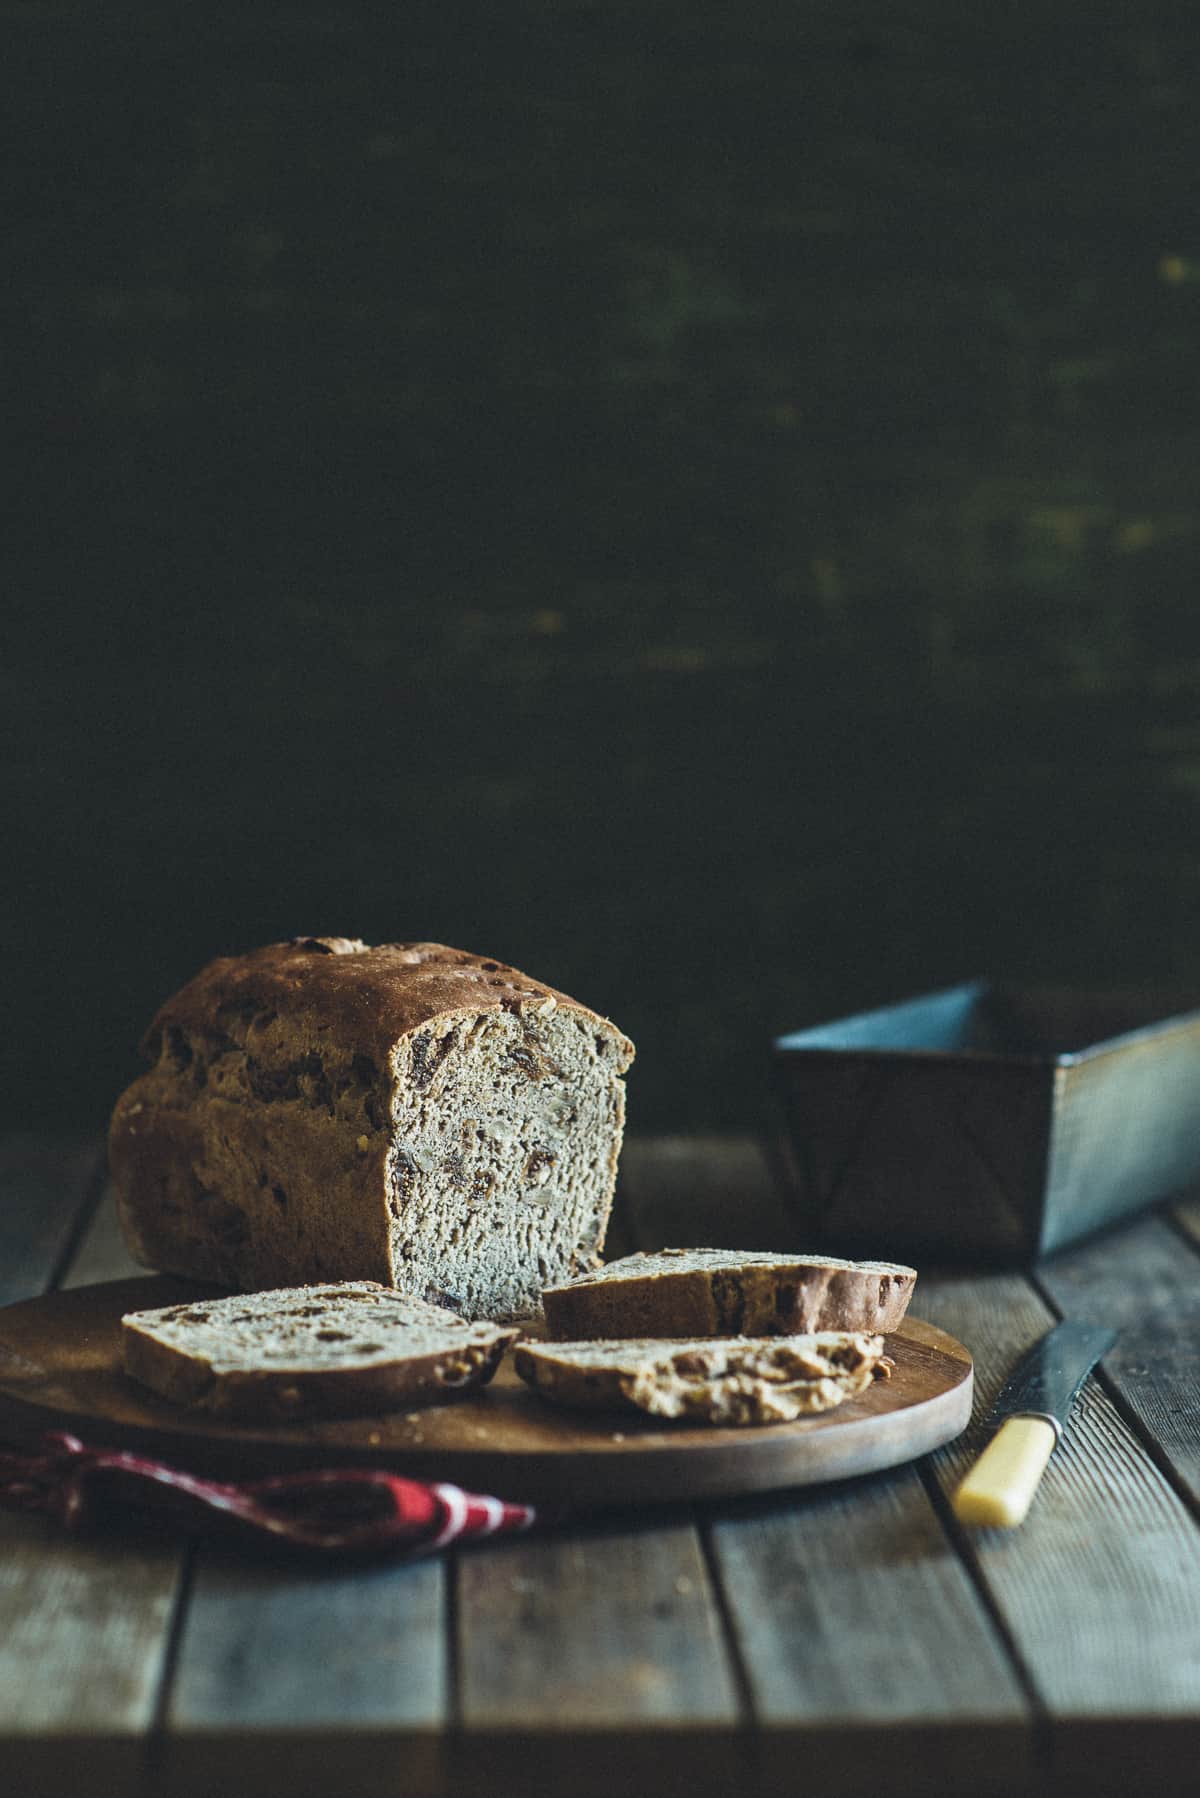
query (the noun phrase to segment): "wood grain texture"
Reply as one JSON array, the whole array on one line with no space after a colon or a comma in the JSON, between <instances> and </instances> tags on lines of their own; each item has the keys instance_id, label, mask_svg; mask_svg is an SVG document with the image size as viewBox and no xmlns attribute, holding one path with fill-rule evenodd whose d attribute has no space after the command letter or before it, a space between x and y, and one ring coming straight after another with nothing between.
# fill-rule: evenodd
<instances>
[{"instance_id":1,"label":"wood grain texture","mask_svg":"<svg viewBox=\"0 0 1200 1798\"><path fill-rule=\"evenodd\" d=\"M18 1134L0 1140L0 1305L16 1302L44 1289L70 1246L72 1231L86 1202L99 1151L95 1138L80 1137L48 1140Z\"/></svg>"},{"instance_id":2,"label":"wood grain texture","mask_svg":"<svg viewBox=\"0 0 1200 1798\"><path fill-rule=\"evenodd\" d=\"M931 1750L945 1779L1001 1792L1028 1774L1031 1738L1028 1706L990 1622L914 1473L902 1472L810 1493L705 1508L713 1558L738 1647L750 1704L760 1726L755 1759L766 1789L793 1790L797 1766L821 1765L821 1777L839 1791L868 1791L928 1775ZM699 1242L750 1247L795 1242L795 1225L780 1197L769 1162L754 1141L674 1139L659 1160L657 1143L641 1144L627 1183L632 1233L642 1247Z\"/></svg>"},{"instance_id":3,"label":"wood grain texture","mask_svg":"<svg viewBox=\"0 0 1200 1798\"><path fill-rule=\"evenodd\" d=\"M0 1512L0 1783L11 1793L59 1793L70 1788L132 1794L155 1706L177 1586L179 1555L175 1545L128 1538L71 1539L56 1522Z\"/></svg>"},{"instance_id":4,"label":"wood grain texture","mask_svg":"<svg viewBox=\"0 0 1200 1798\"><path fill-rule=\"evenodd\" d=\"M1104 1358L1104 1374L1197 1506L1200 1500L1200 1245L1191 1251L1164 1219L1145 1219L1117 1233L1054 1258L1037 1269L1037 1283L1063 1315L1096 1318L1119 1330L1117 1343Z\"/></svg>"},{"instance_id":5,"label":"wood grain texture","mask_svg":"<svg viewBox=\"0 0 1200 1798\"><path fill-rule=\"evenodd\" d=\"M696 1530L688 1517L661 1526L577 1527L561 1537L501 1544L489 1559L461 1557L458 1610L461 1734L455 1751L456 1786L488 1798L497 1790L536 1797L560 1782L566 1789L607 1795L621 1789L726 1793L747 1776L736 1681ZM609 1257L639 1247L698 1241L697 1231L716 1229L715 1246L728 1241L728 1209L743 1188L763 1194L763 1168L752 1143L633 1138L625 1144Z\"/></svg>"},{"instance_id":6,"label":"wood grain texture","mask_svg":"<svg viewBox=\"0 0 1200 1798\"><path fill-rule=\"evenodd\" d=\"M577 1526L462 1553L456 1563L335 1572L257 1565L232 1550L201 1550L159 1738L151 1726L163 1674L178 1564L172 1549L146 1541L74 1542L34 1519L0 1515L0 1769L22 1798L84 1788L106 1798L150 1798L206 1798L221 1788L300 1798L375 1798L541 1798L556 1785L587 1798L620 1791L686 1791L700 1798L787 1798L818 1769L826 1788L852 1795L1023 1791L1051 1798L1145 1790L1190 1796L1200 1747L1200 1536L1184 1505L1100 1389L1091 1385L1020 1532L943 1533L941 1503L982 1433L934 1456L927 1492L913 1470L811 1492L704 1507L699 1535L686 1515ZM1053 1321L1048 1307L1022 1276L938 1277L923 1271L917 1304L975 1351L981 1411L1022 1349ZM1193 1251L1161 1220L1142 1220L1123 1297L1127 1331L1196 1271ZM1069 1310L1126 1276L1122 1236L1050 1264L1055 1303ZM64 1280L118 1270L110 1222L99 1212ZM677 1142L658 1215L678 1220L693 1184ZM1160 1374L1149 1362L1153 1393L1138 1422L1168 1440ZM713 1206L754 1191L745 1145L723 1163L742 1172ZM653 1148L644 1147L641 1190L654 1193Z\"/></svg>"},{"instance_id":7,"label":"wood grain texture","mask_svg":"<svg viewBox=\"0 0 1200 1798\"><path fill-rule=\"evenodd\" d=\"M179 1550L170 1544L129 1538L75 1539L49 1520L0 1511L0 1767L12 1792L56 1793L86 1781L96 1791L132 1792L154 1709L179 1576ZM96 1163L96 1145L79 1141L39 1144L24 1139L0 1147L0 1291L10 1298L46 1283L67 1248Z\"/></svg>"},{"instance_id":8,"label":"wood grain texture","mask_svg":"<svg viewBox=\"0 0 1200 1798\"><path fill-rule=\"evenodd\" d=\"M959 1343L910 1316L888 1340L895 1371L835 1409L790 1424L731 1430L628 1414L576 1411L548 1403L527 1387L506 1362L490 1386L451 1402L363 1417L282 1424L227 1423L170 1401L128 1379L121 1366L120 1321L124 1313L204 1296L207 1289L165 1277L145 1277L60 1291L0 1312L0 1414L9 1430L26 1436L46 1428L71 1428L101 1442L137 1447L203 1472L224 1475L355 1462L389 1467L419 1478L445 1478L519 1502L570 1502L578 1506L648 1504L809 1484L908 1461L960 1431L970 1413L970 1361Z\"/></svg>"},{"instance_id":9,"label":"wood grain texture","mask_svg":"<svg viewBox=\"0 0 1200 1798\"><path fill-rule=\"evenodd\" d=\"M1031 1771L1032 1721L1029 1705L992 1623L946 1534L915 1471L903 1471L784 1500L756 1500L718 1511L711 1526L713 1549L762 1732L761 1758L782 1786L788 1767L819 1758L823 1776L838 1792L918 1789L934 1760L944 1785L960 1790L1010 1792L1024 1784Z\"/></svg>"},{"instance_id":10,"label":"wood grain texture","mask_svg":"<svg viewBox=\"0 0 1200 1798\"><path fill-rule=\"evenodd\" d=\"M1093 1380L1047 1470L1028 1518L1019 1531L971 1531L961 1538L1049 1718L1052 1762L1065 1776L1088 1778L1098 1790L1121 1791L1155 1743L1173 1742L1160 1775L1174 1791L1191 1768L1178 1752L1200 1750L1200 1535L1183 1504ZM926 1309L969 1339L977 1358L979 1400L972 1430L932 1458L933 1477L948 1495L987 1437L979 1421L1017 1357L1054 1320L1045 1305L1019 1275L925 1280L921 1295ZM1147 1724L1152 1718L1170 1726L1159 1735Z\"/></svg>"},{"instance_id":11,"label":"wood grain texture","mask_svg":"<svg viewBox=\"0 0 1200 1798\"><path fill-rule=\"evenodd\" d=\"M547 1539L501 1543L489 1556L460 1556L458 1603L459 1701L462 1731L454 1763L454 1788L490 1793L563 1789L594 1792L690 1784L707 1793L728 1790L740 1764L738 1732L741 1719L735 1681L695 1529L687 1518L659 1525L579 1526Z\"/></svg>"},{"instance_id":12,"label":"wood grain texture","mask_svg":"<svg viewBox=\"0 0 1200 1798\"><path fill-rule=\"evenodd\" d=\"M344 1569L316 1569L257 1561L251 1554L205 1545L199 1551L155 1768L167 1791L204 1798L219 1790L291 1794L310 1791L412 1796L436 1790L441 1781L440 1740L447 1714L446 1566L438 1561Z\"/></svg>"}]
</instances>

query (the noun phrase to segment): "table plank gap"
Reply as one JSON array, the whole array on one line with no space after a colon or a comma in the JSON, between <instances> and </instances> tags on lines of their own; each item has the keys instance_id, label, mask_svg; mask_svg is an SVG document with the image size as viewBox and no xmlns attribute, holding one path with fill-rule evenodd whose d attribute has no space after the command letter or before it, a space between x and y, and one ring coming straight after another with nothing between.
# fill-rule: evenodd
<instances>
[{"instance_id":1,"label":"table plank gap","mask_svg":"<svg viewBox=\"0 0 1200 1798\"><path fill-rule=\"evenodd\" d=\"M1054 1257L1035 1270L1034 1284L1060 1316L1085 1317L1108 1323L1119 1331L1118 1341L1102 1361L1103 1378L1114 1403L1158 1467L1195 1513L1200 1513L1200 1414L1195 1401L1200 1385L1200 1261L1191 1244L1182 1247L1178 1234L1165 1217L1146 1217L1115 1233Z\"/></svg>"},{"instance_id":2,"label":"table plank gap","mask_svg":"<svg viewBox=\"0 0 1200 1798\"><path fill-rule=\"evenodd\" d=\"M462 1722L462 1655L459 1618L461 1580L460 1551L452 1548L445 1557L443 1621L444 1643L443 1650L447 1729L458 1730Z\"/></svg>"},{"instance_id":3,"label":"table plank gap","mask_svg":"<svg viewBox=\"0 0 1200 1798\"><path fill-rule=\"evenodd\" d=\"M931 1466L932 1457L926 1456L917 1464L914 1473L947 1545L955 1558L961 1574L951 1576L956 1584L965 1579L975 1596L979 1619L992 1633L1000 1651L1011 1692L1023 1701L1027 1723L1026 1740L1017 1748L1011 1740L1006 1747L1030 1761L1030 1769L1044 1758L1045 1714L1035 1685L1008 1622L981 1574L964 1532L957 1524ZM790 1194L795 1185L794 1151L786 1133L776 1131L764 1140L763 1155L785 1211L790 1211ZM917 1315L933 1315L922 1308L919 1283L914 1308ZM977 1416L981 1405L977 1383L974 1407Z\"/></svg>"},{"instance_id":4,"label":"table plank gap","mask_svg":"<svg viewBox=\"0 0 1200 1798\"><path fill-rule=\"evenodd\" d=\"M96 1786L97 1767L107 1767L118 1789L133 1791L142 1749L153 1720L163 1655L178 1590L179 1554L175 1544L112 1529L94 1537L70 1536L55 1519L1 1512L0 1517L0 1763L22 1767L22 1779L13 1778L12 1791Z\"/></svg>"},{"instance_id":5,"label":"table plank gap","mask_svg":"<svg viewBox=\"0 0 1200 1798\"><path fill-rule=\"evenodd\" d=\"M1140 1760L1153 1751L1159 1719L1177 1731L1195 1726L1200 1695L1200 1535L1183 1502L1115 1410L1105 1390L1093 1379L1050 1463L1026 1523L1017 1531L970 1531L964 1538L981 1582L1001 1616L1047 1716L1054 1767L1108 1792L1137 1777ZM1029 1281L1018 1275L928 1276L922 1283L922 1312L967 1343L976 1358L977 1408L969 1431L931 1458L930 1468L948 1497L986 1440L985 1415L1017 1357L1054 1321L1051 1310ZM1093 1725L1117 1720L1123 1728L1106 1731L1102 1750Z\"/></svg>"},{"instance_id":6,"label":"table plank gap","mask_svg":"<svg viewBox=\"0 0 1200 1798\"><path fill-rule=\"evenodd\" d=\"M739 1708L748 1725L756 1728L760 1722L753 1684L735 1621L733 1604L714 1538L715 1521L722 1515L722 1508L715 1507L696 1507L695 1522L706 1571L717 1612Z\"/></svg>"},{"instance_id":7,"label":"table plank gap","mask_svg":"<svg viewBox=\"0 0 1200 1798\"><path fill-rule=\"evenodd\" d=\"M1034 1711L986 1606L980 1599L914 1468L812 1491L724 1504L711 1517L713 1546L761 1727L763 1770L781 1777L803 1743L819 1744L823 1776L839 1791L870 1791L920 1778L936 1738L940 1789L1006 1792L1020 1787L1032 1769Z\"/></svg>"},{"instance_id":8,"label":"table plank gap","mask_svg":"<svg viewBox=\"0 0 1200 1798\"><path fill-rule=\"evenodd\" d=\"M251 1789L262 1795L321 1789L422 1798L442 1786L441 1743L447 1719L445 1564L440 1560L321 1566L211 1542L200 1545L156 1754L162 1788L181 1798L207 1798L216 1789Z\"/></svg>"},{"instance_id":9,"label":"table plank gap","mask_svg":"<svg viewBox=\"0 0 1200 1798\"><path fill-rule=\"evenodd\" d=\"M914 1474L909 1473L832 1489L841 1499L815 1492L749 1503L754 1514L794 1520L800 1557L810 1550L808 1518L829 1504L878 1505L870 1494L903 1490L909 1522L919 1518L922 1540L936 1544L939 1571L916 1605L919 1612L945 1615L948 1607L987 1664L988 1676L981 1684L980 1717L963 1701L956 1720L938 1719L938 1731L958 1741L953 1776L980 1780L990 1768L1000 1788L1028 1773L1033 1753L1035 1708L1006 1648L996 1617L979 1593ZM748 1715L765 1712L764 1774L784 1778L799 1733L848 1787L872 1789L888 1776L895 1731L870 1728L870 1704L861 1693L846 1711L828 1705L790 1714L778 1691L758 1686L772 1660L762 1606L770 1607L776 1572L769 1550L758 1564L746 1545L756 1527L727 1505L713 1510L701 1533L711 1560L714 1590L728 1636L730 1659ZM795 1223L770 1148L751 1138L675 1139L640 1141L628 1168L627 1190L632 1229L639 1246L706 1244L754 1247L795 1245ZM917 1760L928 1750L930 1725L921 1708L928 1694L919 1679L909 1693L901 1733ZM853 1688L863 1642L858 1619L830 1635L846 1679ZM876 1518L863 1526L867 1541L879 1522ZM780 1613L780 1629L787 1630L787 1609Z\"/></svg>"},{"instance_id":10,"label":"table plank gap","mask_svg":"<svg viewBox=\"0 0 1200 1798\"><path fill-rule=\"evenodd\" d=\"M487 1555L461 1555L458 1622L461 1669L461 1726L454 1743L452 1790L479 1794L552 1789L561 1779L575 1792L610 1791L615 1783L640 1791L662 1775L689 1780L696 1791L722 1793L745 1772L746 1722L697 1531L690 1517L674 1512L666 1518L580 1521L551 1536L498 1542Z\"/></svg>"},{"instance_id":11,"label":"table plank gap","mask_svg":"<svg viewBox=\"0 0 1200 1798\"><path fill-rule=\"evenodd\" d=\"M980 1564L970 1532L954 1516L949 1490L942 1484L935 1469L933 1456L925 1456L916 1470L932 1508L956 1553L1004 1652L1013 1675L1029 1706L1035 1761L1044 1762L1047 1752L1049 1716L1033 1673L1026 1660L1008 1615L998 1603Z\"/></svg>"},{"instance_id":12,"label":"table plank gap","mask_svg":"<svg viewBox=\"0 0 1200 1798\"><path fill-rule=\"evenodd\" d=\"M70 1535L51 1519L0 1513L0 1746L15 1790L30 1794L76 1788L134 1792L162 1684L164 1653L180 1600L180 1550L172 1541L117 1529L94 1537ZM101 1200L105 1161L93 1137L46 1143L27 1138L8 1139L0 1148L0 1297L6 1302L70 1282Z\"/></svg>"},{"instance_id":13,"label":"table plank gap","mask_svg":"<svg viewBox=\"0 0 1200 1798\"><path fill-rule=\"evenodd\" d=\"M142 1750L140 1776L137 1786L138 1798L160 1798L166 1788L163 1748L167 1717L185 1619L194 1578L197 1543L193 1540L186 1543L180 1552L179 1572L164 1643L154 1702Z\"/></svg>"}]
</instances>

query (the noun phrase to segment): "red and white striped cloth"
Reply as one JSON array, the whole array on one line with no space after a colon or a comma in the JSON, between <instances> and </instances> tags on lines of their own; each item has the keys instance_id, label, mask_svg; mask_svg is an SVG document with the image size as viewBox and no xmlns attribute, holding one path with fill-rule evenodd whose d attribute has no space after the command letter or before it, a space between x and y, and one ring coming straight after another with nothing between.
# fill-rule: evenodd
<instances>
[{"instance_id":1,"label":"red and white striped cloth","mask_svg":"<svg viewBox=\"0 0 1200 1798\"><path fill-rule=\"evenodd\" d=\"M45 1435L35 1453L0 1450L0 1505L51 1514L72 1530L132 1511L165 1516L198 1534L214 1531L328 1557L393 1553L409 1558L438 1552L452 1543L530 1528L537 1519L534 1508L468 1492L446 1481L428 1484L378 1470L328 1469L236 1483L211 1481L133 1453L90 1448L69 1434Z\"/></svg>"}]
</instances>

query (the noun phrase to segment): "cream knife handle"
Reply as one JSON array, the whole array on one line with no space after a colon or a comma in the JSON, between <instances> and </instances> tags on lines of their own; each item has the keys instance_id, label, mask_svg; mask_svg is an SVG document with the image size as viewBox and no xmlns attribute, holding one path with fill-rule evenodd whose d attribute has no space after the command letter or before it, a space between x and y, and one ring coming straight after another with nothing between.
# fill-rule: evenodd
<instances>
[{"instance_id":1,"label":"cream knife handle","mask_svg":"<svg viewBox=\"0 0 1200 1798\"><path fill-rule=\"evenodd\" d=\"M1045 1416L1013 1416L1005 1421L962 1482L953 1499L954 1514L963 1523L993 1527L1014 1527L1024 1520L1057 1438L1057 1429Z\"/></svg>"}]
</instances>

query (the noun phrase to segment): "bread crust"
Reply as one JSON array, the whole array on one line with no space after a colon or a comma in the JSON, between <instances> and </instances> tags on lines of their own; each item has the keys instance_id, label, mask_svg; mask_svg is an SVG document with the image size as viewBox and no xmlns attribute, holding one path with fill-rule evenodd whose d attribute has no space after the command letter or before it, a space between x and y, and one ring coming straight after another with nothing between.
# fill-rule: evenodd
<instances>
[{"instance_id":1,"label":"bread crust","mask_svg":"<svg viewBox=\"0 0 1200 1798\"><path fill-rule=\"evenodd\" d=\"M351 1054L362 1054L386 1063L398 1041L431 1022L461 1013L518 1008L522 1001L549 998L586 1018L608 1023L573 998L505 964L442 944L421 942L368 946L358 939L328 936L295 938L235 956L217 958L161 1006L142 1040L147 1059L157 1059L163 1034L172 1027L210 1038L225 1039L230 1017L242 1011L259 1017L272 1010L299 1028L309 1025ZM631 1061L634 1047L626 1041L625 1048Z\"/></svg>"},{"instance_id":2,"label":"bread crust","mask_svg":"<svg viewBox=\"0 0 1200 1798\"><path fill-rule=\"evenodd\" d=\"M821 1331L863 1331L885 1334L895 1330L906 1313L917 1276L914 1269L897 1264L840 1262L832 1259L767 1255L740 1259L738 1251L668 1250L651 1255L636 1253L569 1284L543 1290L543 1301L549 1335L556 1340L798 1335Z\"/></svg>"},{"instance_id":3,"label":"bread crust","mask_svg":"<svg viewBox=\"0 0 1200 1798\"><path fill-rule=\"evenodd\" d=\"M488 1383L518 1332L483 1323L467 1324L446 1311L426 1326L446 1331L447 1341L436 1349L398 1355L394 1360L367 1365L246 1367L214 1365L214 1356L165 1339L163 1324L184 1314L209 1314L232 1302L220 1300L127 1315L122 1321L122 1360L126 1374L170 1401L226 1421L285 1423L313 1418L383 1414L407 1406L441 1402ZM384 1304L435 1312L376 1283L354 1283L361 1290L374 1285ZM323 1288L289 1288L288 1297L300 1301ZM256 1298L279 1296L250 1294L231 1303L253 1307Z\"/></svg>"},{"instance_id":4,"label":"bread crust","mask_svg":"<svg viewBox=\"0 0 1200 1798\"><path fill-rule=\"evenodd\" d=\"M406 1268L395 1260L397 1193L394 1109L404 1066L423 1065L436 1086L438 1046L455 1022L507 1012L509 1027L533 1027L549 1008L577 1017L605 1041L615 1086L613 1136L596 1176L595 1241L576 1263L583 1267L602 1241L612 1200L623 1119L623 1075L634 1048L615 1026L576 1000L493 959L434 943L364 944L357 939L310 936L215 960L160 1008L142 1042L152 1066L119 1097L109 1129L109 1162L120 1220L133 1256L149 1267L245 1290L318 1280L365 1279L406 1286ZM457 1296L432 1284L408 1289L449 1304Z\"/></svg>"}]
</instances>

